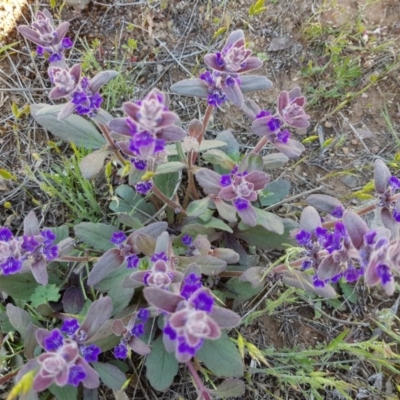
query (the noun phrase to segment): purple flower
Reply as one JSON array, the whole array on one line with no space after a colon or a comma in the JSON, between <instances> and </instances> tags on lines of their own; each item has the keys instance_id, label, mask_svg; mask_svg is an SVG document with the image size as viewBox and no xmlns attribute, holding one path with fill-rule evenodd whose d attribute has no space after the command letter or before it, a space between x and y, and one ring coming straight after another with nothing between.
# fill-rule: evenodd
<instances>
[{"instance_id":1,"label":"purple flower","mask_svg":"<svg viewBox=\"0 0 400 400\"><path fill-rule=\"evenodd\" d=\"M144 171L145 170L147 166L147 162L143 160L137 159L139 160L132 159L132 162L136 169L142 171Z\"/></svg>"},{"instance_id":2,"label":"purple flower","mask_svg":"<svg viewBox=\"0 0 400 400\"><path fill-rule=\"evenodd\" d=\"M127 238L127 237L124 232L120 231L118 232L114 232L111 237L110 242L118 246L122 244Z\"/></svg>"},{"instance_id":3,"label":"purple flower","mask_svg":"<svg viewBox=\"0 0 400 400\"><path fill-rule=\"evenodd\" d=\"M148 194L151 190L153 186L152 182L150 181L141 181L143 182L138 182L135 186L136 191L141 194L144 195Z\"/></svg>"},{"instance_id":4,"label":"purple flower","mask_svg":"<svg viewBox=\"0 0 400 400\"><path fill-rule=\"evenodd\" d=\"M184 282L181 288L181 292L180 293L184 298L188 300L192 295L195 292L202 287L201 278L201 276L194 273L190 273L184 280Z\"/></svg>"},{"instance_id":5,"label":"purple flower","mask_svg":"<svg viewBox=\"0 0 400 400\"><path fill-rule=\"evenodd\" d=\"M53 329L55 330L51 331L44 341L44 346L45 350L50 351L55 351L61 347L64 343L64 338L58 329Z\"/></svg>"},{"instance_id":6,"label":"purple flower","mask_svg":"<svg viewBox=\"0 0 400 400\"><path fill-rule=\"evenodd\" d=\"M87 362L96 362L98 361L98 357L101 352L101 350L98 346L94 344L91 344L87 346L82 346L80 347L80 351L82 355Z\"/></svg>"},{"instance_id":7,"label":"purple flower","mask_svg":"<svg viewBox=\"0 0 400 400\"><path fill-rule=\"evenodd\" d=\"M272 117L267 120L267 126L270 131L273 132L277 131L280 127L281 126L281 122L278 118Z\"/></svg>"},{"instance_id":8,"label":"purple flower","mask_svg":"<svg viewBox=\"0 0 400 400\"><path fill-rule=\"evenodd\" d=\"M20 260L14 259L13 257L9 257L4 263L0 264L0 268L5 276L17 273L22 269L22 261Z\"/></svg>"},{"instance_id":9,"label":"purple flower","mask_svg":"<svg viewBox=\"0 0 400 400\"><path fill-rule=\"evenodd\" d=\"M306 104L306 100L304 96L302 96L300 88L296 87L289 92L283 91L279 94L278 99L278 112L284 121L288 124L297 128L306 128L310 126L309 122L310 116L305 113L304 108Z\"/></svg>"},{"instance_id":10,"label":"purple flower","mask_svg":"<svg viewBox=\"0 0 400 400\"><path fill-rule=\"evenodd\" d=\"M8 228L0 228L0 241L8 242L13 238L13 234L12 233Z\"/></svg>"},{"instance_id":11,"label":"purple flower","mask_svg":"<svg viewBox=\"0 0 400 400\"><path fill-rule=\"evenodd\" d=\"M68 380L68 384L75 386L78 386L80 382L84 380L87 376L85 371L83 367L80 365L75 365L71 367L70 367L69 371Z\"/></svg>"},{"instance_id":12,"label":"purple flower","mask_svg":"<svg viewBox=\"0 0 400 400\"><path fill-rule=\"evenodd\" d=\"M66 333L67 335L72 337L80 327L80 325L76 319L65 320L61 328L61 332Z\"/></svg>"},{"instance_id":13,"label":"purple flower","mask_svg":"<svg viewBox=\"0 0 400 400\"><path fill-rule=\"evenodd\" d=\"M301 230L300 232L296 234L296 240L300 246L304 246L306 247L310 244L311 238L311 233L304 230Z\"/></svg>"},{"instance_id":14,"label":"purple flower","mask_svg":"<svg viewBox=\"0 0 400 400\"><path fill-rule=\"evenodd\" d=\"M130 331L131 334L137 337L138 337L144 334L144 324L140 323L139 324L135 324Z\"/></svg>"},{"instance_id":15,"label":"purple flower","mask_svg":"<svg viewBox=\"0 0 400 400\"><path fill-rule=\"evenodd\" d=\"M189 246L192 244L193 240L192 236L191 236L187 234L186 234L182 236L182 242L184 245Z\"/></svg>"},{"instance_id":16,"label":"purple flower","mask_svg":"<svg viewBox=\"0 0 400 400\"><path fill-rule=\"evenodd\" d=\"M139 264L140 259L139 258L136 254L133 254L126 257L127 267L129 269L137 268Z\"/></svg>"},{"instance_id":17,"label":"purple flower","mask_svg":"<svg viewBox=\"0 0 400 400\"><path fill-rule=\"evenodd\" d=\"M387 265L383 264L379 264L376 268L376 272L380 279L383 285L385 285L389 283L393 278L389 267Z\"/></svg>"},{"instance_id":18,"label":"purple flower","mask_svg":"<svg viewBox=\"0 0 400 400\"><path fill-rule=\"evenodd\" d=\"M150 313L148 309L145 309L141 308L138 313L137 316L138 319L144 322L146 322L150 316Z\"/></svg>"},{"instance_id":19,"label":"purple flower","mask_svg":"<svg viewBox=\"0 0 400 400\"><path fill-rule=\"evenodd\" d=\"M126 359L128 354L128 350L125 344L121 343L118 346L114 347L114 356L118 359Z\"/></svg>"},{"instance_id":20,"label":"purple flower","mask_svg":"<svg viewBox=\"0 0 400 400\"><path fill-rule=\"evenodd\" d=\"M248 49L246 49L245 44L244 34L242 30L236 30L230 34L221 52L219 52L212 54L206 54L204 60L207 65L214 70L230 74L231 73L236 73L238 74L257 69L262 66L262 62L258 57L251 56L252 52Z\"/></svg>"},{"instance_id":21,"label":"purple flower","mask_svg":"<svg viewBox=\"0 0 400 400\"><path fill-rule=\"evenodd\" d=\"M71 39L68 37L66 37L62 40L61 44L63 48L64 49L68 49L73 47L73 43Z\"/></svg>"}]
</instances>

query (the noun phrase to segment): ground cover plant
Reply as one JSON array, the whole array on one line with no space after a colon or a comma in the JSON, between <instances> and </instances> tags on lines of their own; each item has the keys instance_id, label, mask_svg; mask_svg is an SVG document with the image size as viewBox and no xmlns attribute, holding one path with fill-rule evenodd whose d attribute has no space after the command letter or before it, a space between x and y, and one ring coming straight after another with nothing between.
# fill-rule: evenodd
<instances>
[{"instance_id":1,"label":"ground cover plant","mask_svg":"<svg viewBox=\"0 0 400 400\"><path fill-rule=\"evenodd\" d=\"M284 291L276 300L265 304L269 312L285 303L296 302L295 292L310 304L316 303L315 312L324 313L321 301L339 308L337 291L344 292L347 301L354 301L354 287L361 284L371 288L380 286L388 297L396 291L395 278L399 272L400 181L380 157L373 162L374 184L365 190L372 200L369 205L353 209L334 197L323 194L307 195L299 218L285 218L270 210L288 194L288 181L270 179L273 171L302 156L307 147L292 137L294 129L307 129L310 125L306 98L297 84L279 92L275 104L264 110L247 94L257 91L268 97L273 82L252 72L262 67L262 60L248 48L243 29L232 29L218 50L205 54L199 76L178 81L168 91L186 98L200 98L204 107L200 119L183 120L171 108L167 92L152 88L142 98L124 102L119 115L103 108L103 92L120 75L111 69L84 72L81 63L70 63L66 55L75 46L68 34L69 22L55 21L48 9L38 10L31 25L19 25L18 32L35 46L35 60L48 63L47 76L52 86L47 97L59 104L31 104L31 118L57 138L73 144L75 162L42 175L41 189L65 202L74 217L67 225L43 227L34 211L27 212L20 230L14 231L5 226L0 229L0 289L7 299L1 318L2 332L16 332L4 342L5 359L13 363L20 352L19 365L0 382L15 381L7 398L36 398L53 394L57 399L97 398L105 386L114 391L115 397L128 387L143 364L148 382L155 391L166 391L181 374L190 374L197 399L255 396L247 393L253 376L271 375L281 384L307 389L312 397L322 398L324 389L341 398L353 398L355 385L317 369L319 364L333 367L341 363L340 354L345 352L368 361L376 369L375 392L384 373L396 375L399 356L390 344L378 341L383 333L398 342L398 335L391 330L397 309L393 308L377 322L380 333L368 341L352 343L350 330L344 330L330 343L304 352L272 353L244 339L240 329L255 321L269 284L280 285ZM245 152L229 128L221 131L214 140L205 135L213 114L229 103L244 115L249 130L257 142ZM275 250L274 259L260 265L251 261L254 251ZM239 313L237 305L260 294L262 300L248 313ZM96 178L106 180L102 188L110 198L96 205ZM372 229L362 217L375 210L379 222ZM263 2L255 2L248 12L252 15L262 11ZM289 373L285 364L296 364L297 374ZM250 369L244 369L246 356L254 361ZM355 321L346 321L347 325L364 326ZM271 369L271 359L281 367Z\"/></svg>"}]
</instances>

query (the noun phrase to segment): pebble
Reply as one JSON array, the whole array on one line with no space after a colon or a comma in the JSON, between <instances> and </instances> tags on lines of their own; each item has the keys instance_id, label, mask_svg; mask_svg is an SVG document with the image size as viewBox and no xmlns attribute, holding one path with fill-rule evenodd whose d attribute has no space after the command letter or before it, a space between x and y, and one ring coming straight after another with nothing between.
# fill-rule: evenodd
<instances>
[{"instance_id":1,"label":"pebble","mask_svg":"<svg viewBox=\"0 0 400 400\"><path fill-rule=\"evenodd\" d=\"M332 123L328 121L326 121L324 125L326 128L331 128L332 127Z\"/></svg>"}]
</instances>

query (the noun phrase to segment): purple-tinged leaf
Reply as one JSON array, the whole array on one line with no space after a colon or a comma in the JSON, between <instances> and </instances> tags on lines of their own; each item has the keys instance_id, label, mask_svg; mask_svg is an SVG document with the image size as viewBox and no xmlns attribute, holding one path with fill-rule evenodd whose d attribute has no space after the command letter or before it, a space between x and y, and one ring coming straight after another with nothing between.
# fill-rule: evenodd
<instances>
[{"instance_id":1,"label":"purple-tinged leaf","mask_svg":"<svg viewBox=\"0 0 400 400\"><path fill-rule=\"evenodd\" d=\"M35 325L41 327L40 323L34 320L30 314L26 311L10 303L8 303L6 307L6 313L11 325L18 331L23 339L26 337L28 327L30 324Z\"/></svg>"},{"instance_id":2,"label":"purple-tinged leaf","mask_svg":"<svg viewBox=\"0 0 400 400\"><path fill-rule=\"evenodd\" d=\"M221 188L220 182L221 176L215 172L211 170L205 168L201 168L196 174L196 178L199 183L203 188L205 193L208 194L213 194L217 195L219 192Z\"/></svg>"},{"instance_id":3,"label":"purple-tinged leaf","mask_svg":"<svg viewBox=\"0 0 400 400\"><path fill-rule=\"evenodd\" d=\"M243 104L242 111L248 118L252 121L256 120L257 114L258 116L261 110L254 100L250 99L245 99Z\"/></svg>"},{"instance_id":4,"label":"purple-tinged leaf","mask_svg":"<svg viewBox=\"0 0 400 400\"><path fill-rule=\"evenodd\" d=\"M89 81L89 88L92 92L93 93L97 93L100 89L100 88L120 74L116 71L110 70L105 70L107 71L102 71L97 74Z\"/></svg>"},{"instance_id":5,"label":"purple-tinged leaf","mask_svg":"<svg viewBox=\"0 0 400 400\"><path fill-rule=\"evenodd\" d=\"M381 160L380 159L376 159L374 163L374 175L375 189L377 193L383 194L386 190L388 186L389 180L391 176L391 174L388 168L385 163Z\"/></svg>"},{"instance_id":6,"label":"purple-tinged leaf","mask_svg":"<svg viewBox=\"0 0 400 400\"><path fill-rule=\"evenodd\" d=\"M400 225L393 217L391 211L390 211L386 208L382 208L380 212L380 216L383 224L390 232L390 238L393 240L399 237L399 226Z\"/></svg>"},{"instance_id":7,"label":"purple-tinged leaf","mask_svg":"<svg viewBox=\"0 0 400 400\"><path fill-rule=\"evenodd\" d=\"M155 251L154 253L157 254L163 253L168 254L170 240L168 232L163 232L157 239Z\"/></svg>"},{"instance_id":8,"label":"purple-tinged leaf","mask_svg":"<svg viewBox=\"0 0 400 400\"><path fill-rule=\"evenodd\" d=\"M311 206L312 206L318 210L323 211L327 213L331 213L336 209L340 207L344 211L344 207L342 203L337 199L331 196L322 194L313 194L306 198L306 202Z\"/></svg>"},{"instance_id":9,"label":"purple-tinged leaf","mask_svg":"<svg viewBox=\"0 0 400 400\"><path fill-rule=\"evenodd\" d=\"M208 88L205 82L197 77L193 79L188 79L182 80L176 83L170 87L171 92L181 95L189 96L193 96L203 98L207 98L209 93L208 92Z\"/></svg>"},{"instance_id":10,"label":"purple-tinged leaf","mask_svg":"<svg viewBox=\"0 0 400 400\"><path fill-rule=\"evenodd\" d=\"M287 143L282 143L278 141L274 141L274 146L282 153L291 159L296 158L298 158L305 150L305 148L303 144L297 141L292 139L288 139Z\"/></svg>"},{"instance_id":11,"label":"purple-tinged leaf","mask_svg":"<svg viewBox=\"0 0 400 400\"><path fill-rule=\"evenodd\" d=\"M151 353L151 349L150 346L137 337L132 337L132 338L128 343L129 347L136 353L143 356L147 355Z\"/></svg>"},{"instance_id":12,"label":"purple-tinged leaf","mask_svg":"<svg viewBox=\"0 0 400 400\"><path fill-rule=\"evenodd\" d=\"M223 167L224 169L231 170L235 167L236 163L223 151L219 149L212 149L203 154L203 157L202 157L205 161L209 162L214 165L219 165Z\"/></svg>"},{"instance_id":13,"label":"purple-tinged leaf","mask_svg":"<svg viewBox=\"0 0 400 400\"><path fill-rule=\"evenodd\" d=\"M75 245L75 240L69 237L62 240L57 244L59 251L59 257L62 257L68 254L74 249Z\"/></svg>"},{"instance_id":14,"label":"purple-tinged leaf","mask_svg":"<svg viewBox=\"0 0 400 400\"><path fill-rule=\"evenodd\" d=\"M30 27L26 25L21 25L16 27L19 33L27 39L40 46L43 45L43 42L38 32L37 32Z\"/></svg>"},{"instance_id":15,"label":"purple-tinged leaf","mask_svg":"<svg viewBox=\"0 0 400 400\"><path fill-rule=\"evenodd\" d=\"M317 273L318 277L318 279L322 281L329 280L334 277L341 273L341 267L340 263L334 261L333 255L329 255L323 259L318 267Z\"/></svg>"},{"instance_id":16,"label":"purple-tinged leaf","mask_svg":"<svg viewBox=\"0 0 400 400\"><path fill-rule=\"evenodd\" d=\"M97 284L111 272L119 267L124 262L124 258L121 254L120 249L114 248L116 249L111 249L104 253L100 258L94 265L88 276L87 284L92 287Z\"/></svg>"},{"instance_id":17,"label":"purple-tinged leaf","mask_svg":"<svg viewBox=\"0 0 400 400\"><path fill-rule=\"evenodd\" d=\"M324 288L320 287L315 287L313 284L312 276L306 273L301 272L297 271L287 271L282 278L282 282L288 285L296 287L318 295L325 298L334 298L338 295L330 284L325 284Z\"/></svg>"},{"instance_id":18,"label":"purple-tinged leaf","mask_svg":"<svg viewBox=\"0 0 400 400\"><path fill-rule=\"evenodd\" d=\"M91 150L103 147L106 143L104 138L92 123L77 115L71 115L61 121L58 119L58 115L65 105L63 104L54 106L45 104L35 104L30 107L32 117L45 129L49 130L53 135L66 141L73 141L77 146L86 148Z\"/></svg>"},{"instance_id":19,"label":"purple-tinged leaf","mask_svg":"<svg viewBox=\"0 0 400 400\"><path fill-rule=\"evenodd\" d=\"M307 205L302 212L300 219L300 229L306 231L310 233L314 233L315 229L322 226L321 219L321 218L318 212L314 207L308 206Z\"/></svg>"},{"instance_id":20,"label":"purple-tinged leaf","mask_svg":"<svg viewBox=\"0 0 400 400\"><path fill-rule=\"evenodd\" d=\"M267 155L263 157L264 168L262 169L266 172L276 169L281 168L289 161L289 157L282 153L273 153Z\"/></svg>"},{"instance_id":21,"label":"purple-tinged leaf","mask_svg":"<svg viewBox=\"0 0 400 400\"><path fill-rule=\"evenodd\" d=\"M71 117L75 117L72 114L74 113L76 109L76 105L71 102L68 102L64 104L57 116L57 121L62 121L71 116ZM51 131L56 137L58 135L52 132L54 131ZM66 140L65 137L62 137L63 140ZM72 138L71 141L73 141Z\"/></svg>"},{"instance_id":22,"label":"purple-tinged leaf","mask_svg":"<svg viewBox=\"0 0 400 400\"><path fill-rule=\"evenodd\" d=\"M30 322L27 327L25 334L24 345L24 354L27 359L31 359L34 358L34 352L37 345L36 337L35 336L35 331L39 328Z\"/></svg>"},{"instance_id":23,"label":"purple-tinged leaf","mask_svg":"<svg viewBox=\"0 0 400 400\"><path fill-rule=\"evenodd\" d=\"M343 221L350 238L355 248L359 250L363 244L364 240L364 236L368 231L368 227L364 220L357 214L351 211L345 211L343 217Z\"/></svg>"},{"instance_id":24,"label":"purple-tinged leaf","mask_svg":"<svg viewBox=\"0 0 400 400\"><path fill-rule=\"evenodd\" d=\"M86 332L88 340L94 335L111 316L113 309L113 305L110 297L105 296L93 302L90 306L84 321L80 329Z\"/></svg>"},{"instance_id":25,"label":"purple-tinged leaf","mask_svg":"<svg viewBox=\"0 0 400 400\"><path fill-rule=\"evenodd\" d=\"M230 329L235 327L240 323L241 319L241 317L237 314L231 310L222 307L216 306L214 306L210 316L217 323L220 328L225 329Z\"/></svg>"},{"instance_id":26,"label":"purple-tinged leaf","mask_svg":"<svg viewBox=\"0 0 400 400\"><path fill-rule=\"evenodd\" d=\"M73 286L67 288L63 295L62 301L64 312L72 314L78 314L82 310L84 303L85 299L81 287Z\"/></svg>"},{"instance_id":27,"label":"purple-tinged leaf","mask_svg":"<svg viewBox=\"0 0 400 400\"><path fill-rule=\"evenodd\" d=\"M91 153L87 155L80 161L79 166L82 176L86 179L91 179L98 175L103 168L105 159L111 155L111 152L107 150L96 150Z\"/></svg>"},{"instance_id":28,"label":"purple-tinged leaf","mask_svg":"<svg viewBox=\"0 0 400 400\"><path fill-rule=\"evenodd\" d=\"M42 257L32 262L30 267L33 275L36 281L42 285L47 285L48 283L48 273L46 268L47 264L45 259Z\"/></svg>"},{"instance_id":29,"label":"purple-tinged leaf","mask_svg":"<svg viewBox=\"0 0 400 400\"><path fill-rule=\"evenodd\" d=\"M240 86L242 93L248 93L261 90L269 90L273 88L273 84L270 80L263 76L248 75L244 75L240 77L241 81L241 85ZM245 102L245 107L251 109L251 103Z\"/></svg>"},{"instance_id":30,"label":"purple-tinged leaf","mask_svg":"<svg viewBox=\"0 0 400 400\"><path fill-rule=\"evenodd\" d=\"M183 163L178 161L170 161L172 162L168 162L161 164L158 166L155 174L158 175L163 175L182 171L185 167L186 169L186 164Z\"/></svg>"},{"instance_id":31,"label":"purple-tinged leaf","mask_svg":"<svg viewBox=\"0 0 400 400\"><path fill-rule=\"evenodd\" d=\"M138 251L138 253L142 253L147 256L152 256L155 252L156 254L156 243L157 245L156 239L149 235L143 233L139 233L136 237L135 242L136 248Z\"/></svg>"},{"instance_id":32,"label":"purple-tinged leaf","mask_svg":"<svg viewBox=\"0 0 400 400\"><path fill-rule=\"evenodd\" d=\"M39 233L39 222L34 212L32 210L24 219L24 235L30 235L28 236L34 235L38 235Z\"/></svg>"},{"instance_id":33,"label":"purple-tinged leaf","mask_svg":"<svg viewBox=\"0 0 400 400\"><path fill-rule=\"evenodd\" d=\"M230 129L228 129L218 133L215 140L224 142L227 144L220 148L223 152L229 155L239 153L240 151L240 147L238 142L234 135Z\"/></svg>"},{"instance_id":34,"label":"purple-tinged leaf","mask_svg":"<svg viewBox=\"0 0 400 400\"><path fill-rule=\"evenodd\" d=\"M221 87L221 88L223 92L227 97L229 101L237 107L242 108L244 101L244 99L243 94L239 85L238 84L228 85L224 82L222 82Z\"/></svg>"},{"instance_id":35,"label":"purple-tinged leaf","mask_svg":"<svg viewBox=\"0 0 400 400\"><path fill-rule=\"evenodd\" d=\"M147 302L153 306L168 313L173 313L177 308L178 304L185 300L182 296L167 291L156 287L146 287L143 291L144 296Z\"/></svg>"},{"instance_id":36,"label":"purple-tinged leaf","mask_svg":"<svg viewBox=\"0 0 400 400\"><path fill-rule=\"evenodd\" d=\"M227 397L231 398L238 397L243 398L246 389L245 384L242 380L236 379L228 379L223 382L214 390L207 390L213 397L223 398L227 398Z\"/></svg>"},{"instance_id":37,"label":"purple-tinged leaf","mask_svg":"<svg viewBox=\"0 0 400 400\"><path fill-rule=\"evenodd\" d=\"M94 389L99 387L100 386L99 375L92 367L84 358L80 357L77 361L75 365L82 366L86 374L85 378L82 382L83 386L89 389ZM92 363L95 364L99 364L97 363Z\"/></svg>"},{"instance_id":38,"label":"purple-tinged leaf","mask_svg":"<svg viewBox=\"0 0 400 400\"><path fill-rule=\"evenodd\" d=\"M191 120L188 126L188 135L191 137L195 138L199 138L203 131L204 126L202 122L197 119L192 119L194 120Z\"/></svg>"},{"instance_id":39,"label":"purple-tinged leaf","mask_svg":"<svg viewBox=\"0 0 400 400\"><path fill-rule=\"evenodd\" d=\"M50 334L50 332L49 331L45 329L40 328L35 331L35 337L39 345L44 349L45 349L45 340Z\"/></svg>"}]
</instances>

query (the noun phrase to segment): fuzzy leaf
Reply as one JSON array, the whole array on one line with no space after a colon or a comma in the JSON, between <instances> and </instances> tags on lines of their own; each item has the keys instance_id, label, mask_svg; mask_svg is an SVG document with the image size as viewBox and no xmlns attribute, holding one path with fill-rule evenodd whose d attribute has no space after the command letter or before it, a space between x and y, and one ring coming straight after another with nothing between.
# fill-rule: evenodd
<instances>
[{"instance_id":1,"label":"fuzzy leaf","mask_svg":"<svg viewBox=\"0 0 400 400\"><path fill-rule=\"evenodd\" d=\"M160 165L158 166L156 171L156 175L163 175L181 171L181 170L185 168L187 166L183 163L178 161L172 161Z\"/></svg>"},{"instance_id":2,"label":"fuzzy leaf","mask_svg":"<svg viewBox=\"0 0 400 400\"><path fill-rule=\"evenodd\" d=\"M279 179L268 184L264 190L260 193L259 199L262 206L268 206L273 205L277 203L283 199L289 194L291 187L290 181Z\"/></svg>"},{"instance_id":3,"label":"fuzzy leaf","mask_svg":"<svg viewBox=\"0 0 400 400\"><path fill-rule=\"evenodd\" d=\"M100 173L104 165L105 160L111 153L106 150L96 150L86 156L81 160L79 165L82 176L86 179L91 179Z\"/></svg>"},{"instance_id":4,"label":"fuzzy leaf","mask_svg":"<svg viewBox=\"0 0 400 400\"><path fill-rule=\"evenodd\" d=\"M9 303L6 308L7 315L9 320L11 324L15 329L15 330L19 332L22 338L25 338L27 330L29 324L33 324L40 327L41 325L36 321L33 318L28 312L19 307L14 306L13 304Z\"/></svg>"},{"instance_id":5,"label":"fuzzy leaf","mask_svg":"<svg viewBox=\"0 0 400 400\"><path fill-rule=\"evenodd\" d=\"M240 163L239 168L239 172L242 172L247 171L248 173L254 171L262 171L263 169L263 161L261 156L257 154L249 153L243 159Z\"/></svg>"},{"instance_id":6,"label":"fuzzy leaf","mask_svg":"<svg viewBox=\"0 0 400 400\"><path fill-rule=\"evenodd\" d=\"M124 261L124 257L120 254L120 250L116 248L109 250L100 257L100 258L94 265L88 276L87 284L90 286L94 286L98 283L112 271L118 268Z\"/></svg>"},{"instance_id":7,"label":"fuzzy leaf","mask_svg":"<svg viewBox=\"0 0 400 400\"><path fill-rule=\"evenodd\" d=\"M307 197L306 201L309 205L314 207L318 210L323 211L327 213L331 213L334 209L340 207L344 210L344 207L342 203L337 199L331 196L322 194L314 194Z\"/></svg>"},{"instance_id":8,"label":"fuzzy leaf","mask_svg":"<svg viewBox=\"0 0 400 400\"><path fill-rule=\"evenodd\" d=\"M81 329L86 332L88 340L89 339L96 334L96 333L102 326L110 317L112 313L113 305L110 297L102 297L92 303L90 306L84 321L82 325L81 324Z\"/></svg>"},{"instance_id":9,"label":"fuzzy leaf","mask_svg":"<svg viewBox=\"0 0 400 400\"><path fill-rule=\"evenodd\" d=\"M219 377L242 377L244 372L243 363L240 354L237 348L225 333L217 340L206 340L205 342L197 354L197 358L204 363L206 367Z\"/></svg>"},{"instance_id":10,"label":"fuzzy leaf","mask_svg":"<svg viewBox=\"0 0 400 400\"><path fill-rule=\"evenodd\" d=\"M357 214L351 211L345 211L343 217L343 221L345 225L347 231L353 244L356 249L360 249L363 244L364 240L364 235L368 232L368 227L365 221Z\"/></svg>"},{"instance_id":11,"label":"fuzzy leaf","mask_svg":"<svg viewBox=\"0 0 400 400\"><path fill-rule=\"evenodd\" d=\"M289 285L305 290L309 292L325 298L335 298L337 295L335 290L330 284L326 284L323 288L314 286L312 280L312 276L306 273L298 271L287 271L282 278L282 282Z\"/></svg>"},{"instance_id":12,"label":"fuzzy leaf","mask_svg":"<svg viewBox=\"0 0 400 400\"><path fill-rule=\"evenodd\" d=\"M201 269L201 273L205 275L217 275L226 269L227 264L225 261L210 255L197 255L199 256L187 257L179 257L179 263L180 267L184 267L188 266L193 263L196 263Z\"/></svg>"},{"instance_id":13,"label":"fuzzy leaf","mask_svg":"<svg viewBox=\"0 0 400 400\"><path fill-rule=\"evenodd\" d=\"M192 79L188 79L182 80L174 84L170 87L170 91L177 94L181 95L198 97L203 98L207 98L208 94L208 89L206 83L202 80L198 78L194 78Z\"/></svg>"},{"instance_id":14,"label":"fuzzy leaf","mask_svg":"<svg viewBox=\"0 0 400 400\"><path fill-rule=\"evenodd\" d=\"M212 149L203 154L202 158L206 161L209 162L214 165L219 165L223 167L224 169L231 170L235 167L236 163L223 151L219 149Z\"/></svg>"},{"instance_id":15,"label":"fuzzy leaf","mask_svg":"<svg viewBox=\"0 0 400 400\"><path fill-rule=\"evenodd\" d=\"M391 174L388 168L385 163L381 160L380 159L376 159L374 163L374 175L375 189L378 193L383 194L385 191L389 183L389 180L391 176Z\"/></svg>"},{"instance_id":16,"label":"fuzzy leaf","mask_svg":"<svg viewBox=\"0 0 400 400\"><path fill-rule=\"evenodd\" d=\"M24 219L23 223L24 227L24 235L37 235L39 232L39 222L34 212L32 210Z\"/></svg>"},{"instance_id":17,"label":"fuzzy leaf","mask_svg":"<svg viewBox=\"0 0 400 400\"><path fill-rule=\"evenodd\" d=\"M186 211L188 215L189 216L194 217L198 217L202 215L203 215L203 213L207 211L208 207L209 207L210 199L209 197L206 197L200 200L195 200L191 202L190 203L187 208Z\"/></svg>"},{"instance_id":18,"label":"fuzzy leaf","mask_svg":"<svg viewBox=\"0 0 400 400\"><path fill-rule=\"evenodd\" d=\"M168 353L165 348L163 342L162 337L158 337L152 344L152 352L147 357L145 362L146 370L146 376L153 388L159 391L163 391L169 388L178 372L179 365L175 357L174 353Z\"/></svg>"},{"instance_id":19,"label":"fuzzy leaf","mask_svg":"<svg viewBox=\"0 0 400 400\"><path fill-rule=\"evenodd\" d=\"M240 147L238 142L230 129L219 132L216 137L216 141L221 141L226 143L226 145L222 146L221 149L224 153L229 154L227 155L238 154L240 151Z\"/></svg>"},{"instance_id":20,"label":"fuzzy leaf","mask_svg":"<svg viewBox=\"0 0 400 400\"><path fill-rule=\"evenodd\" d=\"M57 386L56 384L52 384L49 388L48 390L55 396L55 399L60 400L74 400L78 398L78 388L74 386L70 385L66 385L62 387Z\"/></svg>"},{"instance_id":21,"label":"fuzzy leaf","mask_svg":"<svg viewBox=\"0 0 400 400\"><path fill-rule=\"evenodd\" d=\"M170 292L164 290L156 287L146 287L143 291L144 296L148 303L166 312L170 313L174 313L179 303L183 301L183 297L177 294Z\"/></svg>"},{"instance_id":22,"label":"fuzzy leaf","mask_svg":"<svg viewBox=\"0 0 400 400\"><path fill-rule=\"evenodd\" d=\"M269 172L269 171L283 167L289 160L289 159L285 154L281 153L273 153L267 155L263 157L264 169L265 172Z\"/></svg>"},{"instance_id":23,"label":"fuzzy leaf","mask_svg":"<svg viewBox=\"0 0 400 400\"><path fill-rule=\"evenodd\" d=\"M219 148L225 146L226 146L227 143L223 141L219 140L203 140L200 146L199 152L203 152L214 148ZM174 156L174 155L178 155L175 144L171 145L168 145L167 148L169 155Z\"/></svg>"},{"instance_id":24,"label":"fuzzy leaf","mask_svg":"<svg viewBox=\"0 0 400 400\"><path fill-rule=\"evenodd\" d=\"M300 229L304 230L310 233L314 232L316 228L321 227L321 218L318 212L314 207L308 206L303 209L300 219Z\"/></svg>"},{"instance_id":25,"label":"fuzzy leaf","mask_svg":"<svg viewBox=\"0 0 400 400\"><path fill-rule=\"evenodd\" d=\"M257 247L264 250L273 249L285 249L284 244L294 244L296 243L294 239L290 237L290 233L293 229L297 228L297 224L293 221L289 219L284 219L282 220L284 227L284 232L282 235L278 235L265 229L261 226L251 227L243 231L237 231L235 234L236 237L245 241L249 244Z\"/></svg>"},{"instance_id":26,"label":"fuzzy leaf","mask_svg":"<svg viewBox=\"0 0 400 400\"><path fill-rule=\"evenodd\" d=\"M241 81L241 85L240 86L242 93L248 93L261 90L267 90L272 89L273 85L273 84L270 80L263 76L245 75L240 76Z\"/></svg>"},{"instance_id":27,"label":"fuzzy leaf","mask_svg":"<svg viewBox=\"0 0 400 400\"><path fill-rule=\"evenodd\" d=\"M284 232L284 225L281 218L275 214L273 213L268 212L261 209L255 208L256 213L257 217L257 226L260 226L269 231L277 234L278 235L282 235Z\"/></svg>"},{"instance_id":28,"label":"fuzzy leaf","mask_svg":"<svg viewBox=\"0 0 400 400\"><path fill-rule=\"evenodd\" d=\"M74 142L79 147L83 147L89 149L98 149L102 147L106 144L105 140L93 124L82 117L77 115L72 115L60 121L57 117L60 111L64 108L65 104L58 105L34 104L30 107L33 118L44 128L49 131L55 136L69 142L70 141Z\"/></svg>"},{"instance_id":29,"label":"fuzzy leaf","mask_svg":"<svg viewBox=\"0 0 400 400\"><path fill-rule=\"evenodd\" d=\"M209 393L214 396L223 398L230 397L228 398L235 397L241 397L244 395L245 391L245 384L242 380L236 379L228 379L218 386L216 390L209 390Z\"/></svg>"},{"instance_id":30,"label":"fuzzy leaf","mask_svg":"<svg viewBox=\"0 0 400 400\"><path fill-rule=\"evenodd\" d=\"M81 287L71 286L64 292L63 296L62 301L64 312L72 314L78 314L82 310L84 303L85 298L84 297Z\"/></svg>"},{"instance_id":31,"label":"fuzzy leaf","mask_svg":"<svg viewBox=\"0 0 400 400\"><path fill-rule=\"evenodd\" d=\"M119 368L114 365L107 363L95 362L91 364L98 374L101 380L105 385L111 389L116 390L120 390L124 385L126 380L126 376Z\"/></svg>"},{"instance_id":32,"label":"fuzzy leaf","mask_svg":"<svg viewBox=\"0 0 400 400\"><path fill-rule=\"evenodd\" d=\"M107 251L115 246L109 241L113 233L119 230L114 226L102 223L82 222L77 225L74 228L75 235L86 244L90 246L95 249Z\"/></svg>"}]
</instances>

